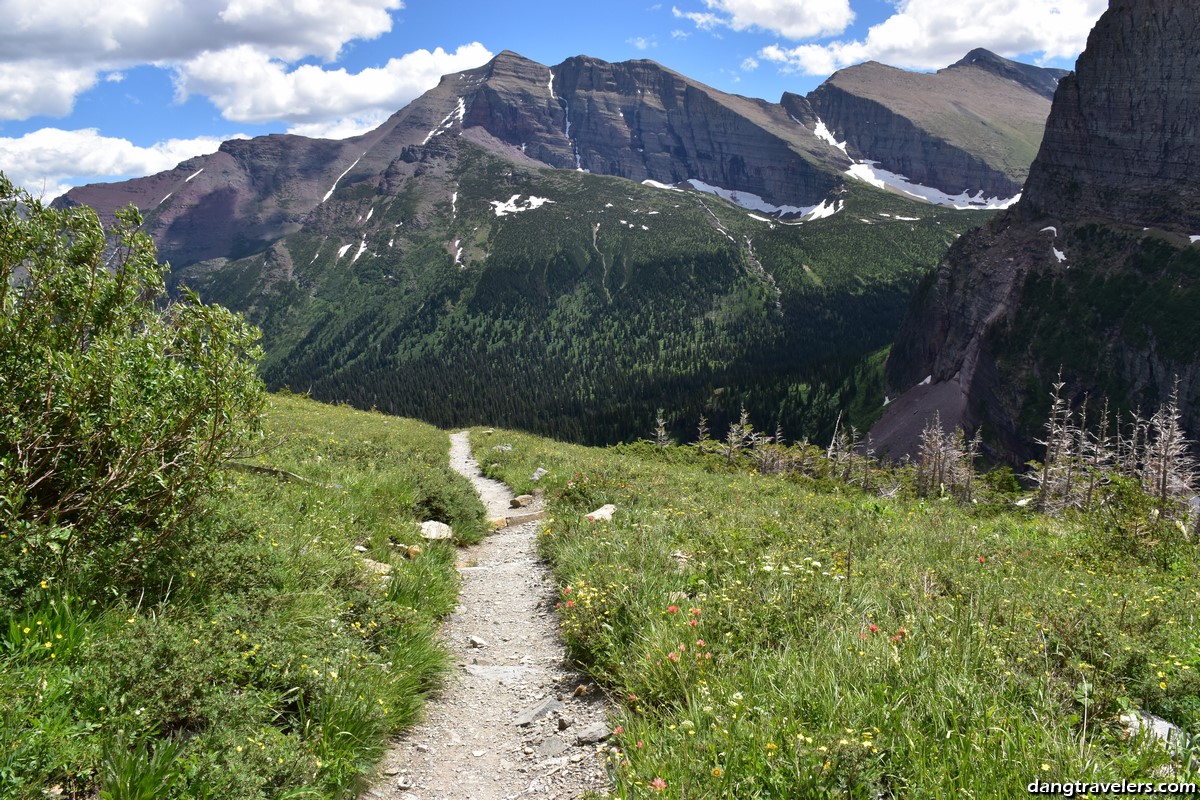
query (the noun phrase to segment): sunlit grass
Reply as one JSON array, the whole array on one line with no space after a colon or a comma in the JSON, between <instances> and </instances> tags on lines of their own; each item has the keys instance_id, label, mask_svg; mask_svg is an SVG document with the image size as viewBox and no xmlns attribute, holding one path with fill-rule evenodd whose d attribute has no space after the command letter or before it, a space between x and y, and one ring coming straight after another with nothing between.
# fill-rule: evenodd
<instances>
[{"instance_id":1,"label":"sunlit grass","mask_svg":"<svg viewBox=\"0 0 1200 800\"><path fill-rule=\"evenodd\" d=\"M560 581L562 630L571 652L621 699L619 748L612 761L620 796L739 797L1019 797L1030 780L1144 780L1173 764L1168 750L1129 738L1118 717L1135 707L1157 711L1196 735L1200 730L1200 647L1193 633L1200 588L1195 545L1162 541L1149 560L1121 552L1093 518L1049 519L997 502L985 513L944 500L884 499L819 478L759 475L688 448L623 447L605 450L562 445L508 431L473 437L478 459L521 492L538 466L550 472L535 485L548 495L552 517L538 541ZM618 507L612 522L589 523L583 516L605 502Z\"/></svg>"}]
</instances>

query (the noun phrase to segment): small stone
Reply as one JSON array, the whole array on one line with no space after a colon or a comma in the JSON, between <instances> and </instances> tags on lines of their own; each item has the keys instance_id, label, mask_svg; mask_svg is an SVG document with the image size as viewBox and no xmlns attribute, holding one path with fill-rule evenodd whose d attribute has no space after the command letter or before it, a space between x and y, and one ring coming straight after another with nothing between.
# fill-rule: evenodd
<instances>
[{"instance_id":1,"label":"small stone","mask_svg":"<svg viewBox=\"0 0 1200 800\"><path fill-rule=\"evenodd\" d=\"M593 522L598 521L606 521L611 520L616 509L615 505L611 504L606 504L586 515L586 519Z\"/></svg>"},{"instance_id":2,"label":"small stone","mask_svg":"<svg viewBox=\"0 0 1200 800\"><path fill-rule=\"evenodd\" d=\"M423 744L417 744L415 748L418 752L427 753L429 749L427 745Z\"/></svg>"},{"instance_id":3,"label":"small stone","mask_svg":"<svg viewBox=\"0 0 1200 800\"><path fill-rule=\"evenodd\" d=\"M384 770L384 775L389 776L395 776L401 773L401 769L397 767L390 767Z\"/></svg>"},{"instance_id":4,"label":"small stone","mask_svg":"<svg viewBox=\"0 0 1200 800\"><path fill-rule=\"evenodd\" d=\"M540 481L541 478L548 474L548 470L547 470L539 466L532 475L530 480L534 482Z\"/></svg>"},{"instance_id":5,"label":"small stone","mask_svg":"<svg viewBox=\"0 0 1200 800\"><path fill-rule=\"evenodd\" d=\"M521 508L529 506L533 502L534 498L532 495L526 494L515 496L510 502L510 507L515 508Z\"/></svg>"},{"instance_id":6,"label":"small stone","mask_svg":"<svg viewBox=\"0 0 1200 800\"><path fill-rule=\"evenodd\" d=\"M489 643L483 638L476 636L469 636L467 640L468 646L472 648L484 648L489 646Z\"/></svg>"},{"instance_id":7,"label":"small stone","mask_svg":"<svg viewBox=\"0 0 1200 800\"><path fill-rule=\"evenodd\" d=\"M575 754L570 757L570 763L577 763L582 762L583 756L579 754Z\"/></svg>"},{"instance_id":8,"label":"small stone","mask_svg":"<svg viewBox=\"0 0 1200 800\"><path fill-rule=\"evenodd\" d=\"M422 537L427 540L440 540L451 539L453 536L453 532L450 526L445 523L436 521L425 521L420 524Z\"/></svg>"},{"instance_id":9,"label":"small stone","mask_svg":"<svg viewBox=\"0 0 1200 800\"><path fill-rule=\"evenodd\" d=\"M365 546L361 545L356 545L354 548L355 551L362 553L369 552L369 548Z\"/></svg>"},{"instance_id":10,"label":"small stone","mask_svg":"<svg viewBox=\"0 0 1200 800\"><path fill-rule=\"evenodd\" d=\"M544 740L539 747L537 753L539 758L544 759L553 758L562 754L569 748L569 744L561 738L555 736L551 736Z\"/></svg>"},{"instance_id":11,"label":"small stone","mask_svg":"<svg viewBox=\"0 0 1200 800\"><path fill-rule=\"evenodd\" d=\"M487 752L484 750L472 750L472 755L477 758L482 756Z\"/></svg>"},{"instance_id":12,"label":"small stone","mask_svg":"<svg viewBox=\"0 0 1200 800\"><path fill-rule=\"evenodd\" d=\"M418 545L413 545L406 548L405 553L406 558L410 559L414 559L421 555L422 551L421 547Z\"/></svg>"},{"instance_id":13,"label":"small stone","mask_svg":"<svg viewBox=\"0 0 1200 800\"><path fill-rule=\"evenodd\" d=\"M396 782L396 788L401 789L408 789L413 788L413 784L411 778L406 775L401 775Z\"/></svg>"},{"instance_id":14,"label":"small stone","mask_svg":"<svg viewBox=\"0 0 1200 800\"><path fill-rule=\"evenodd\" d=\"M611 730L603 723L595 723L583 729L576 734L576 740L577 744L592 744L597 743L606 739L611 735Z\"/></svg>"},{"instance_id":15,"label":"small stone","mask_svg":"<svg viewBox=\"0 0 1200 800\"><path fill-rule=\"evenodd\" d=\"M572 717L563 715L559 717L557 722L558 730L563 731L570 727L574 724L574 720Z\"/></svg>"},{"instance_id":16,"label":"small stone","mask_svg":"<svg viewBox=\"0 0 1200 800\"><path fill-rule=\"evenodd\" d=\"M377 573L385 576L391 572L392 568L390 564L380 562L364 557L362 560L364 564Z\"/></svg>"},{"instance_id":17,"label":"small stone","mask_svg":"<svg viewBox=\"0 0 1200 800\"><path fill-rule=\"evenodd\" d=\"M548 697L525 709L515 717L513 724L520 727L528 726L536 720L546 716L562 708L562 704L553 697Z\"/></svg>"},{"instance_id":18,"label":"small stone","mask_svg":"<svg viewBox=\"0 0 1200 800\"><path fill-rule=\"evenodd\" d=\"M527 746L522 749L522 752L526 755L532 755L535 751L533 747Z\"/></svg>"}]
</instances>

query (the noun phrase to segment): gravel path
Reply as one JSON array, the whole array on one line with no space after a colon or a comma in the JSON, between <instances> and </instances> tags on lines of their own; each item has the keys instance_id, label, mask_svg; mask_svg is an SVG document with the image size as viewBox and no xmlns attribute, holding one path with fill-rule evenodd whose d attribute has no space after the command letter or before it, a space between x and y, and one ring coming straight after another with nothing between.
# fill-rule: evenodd
<instances>
[{"instance_id":1,"label":"gravel path","mask_svg":"<svg viewBox=\"0 0 1200 800\"><path fill-rule=\"evenodd\" d=\"M425 720L407 732L383 758L374 785L360 795L360 800L504 800L529 797L552 799L578 798L588 790L606 795L608 784L604 766L607 704L600 689L564 665L565 652L557 634L555 586L535 552L536 521L498 529L478 545L460 550L458 564L462 580L459 608L444 623L440 634L456 665L440 693L427 702ZM482 477L470 451L467 432L451 435L451 466L472 480L492 519L508 516L512 496L505 484Z\"/></svg>"}]
</instances>

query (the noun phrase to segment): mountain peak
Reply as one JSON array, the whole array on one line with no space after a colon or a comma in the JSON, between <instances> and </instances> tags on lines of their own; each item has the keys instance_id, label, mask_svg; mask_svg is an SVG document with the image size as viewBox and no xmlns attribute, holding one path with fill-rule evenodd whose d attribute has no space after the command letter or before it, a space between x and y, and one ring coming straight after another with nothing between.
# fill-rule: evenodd
<instances>
[{"instance_id":1,"label":"mountain peak","mask_svg":"<svg viewBox=\"0 0 1200 800\"><path fill-rule=\"evenodd\" d=\"M1060 80L1070 72L1065 70L1039 67L1007 59L983 48L976 48L967 53L963 58L939 72L974 67L1013 81L1042 95L1052 100Z\"/></svg>"}]
</instances>

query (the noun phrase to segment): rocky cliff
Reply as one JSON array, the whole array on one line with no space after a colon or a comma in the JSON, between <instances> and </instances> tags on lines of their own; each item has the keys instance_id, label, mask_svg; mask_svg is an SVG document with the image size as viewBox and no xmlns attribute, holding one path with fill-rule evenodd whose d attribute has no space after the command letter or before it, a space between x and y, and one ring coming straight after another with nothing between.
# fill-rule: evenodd
<instances>
[{"instance_id":1,"label":"rocky cliff","mask_svg":"<svg viewBox=\"0 0 1200 800\"><path fill-rule=\"evenodd\" d=\"M1054 84L1066 73L1012 62L985 50L975 50L953 65L932 74L910 72L870 61L837 72L808 97L812 107L838 140L845 140L852 156L879 162L885 169L901 174L918 184L936 187L950 194L981 191L988 197L1010 197L1019 193L1040 142Z\"/></svg>"},{"instance_id":2,"label":"rocky cliff","mask_svg":"<svg viewBox=\"0 0 1200 800\"><path fill-rule=\"evenodd\" d=\"M936 406L946 422L984 430L993 456L1018 464L1037 453L1033 443L1043 419L1050 384L1060 370L1073 399L1103 395L1121 409L1149 408L1166 397L1176 375L1183 380L1183 409L1193 436L1200 428L1200 327L1193 312L1200 295L1200 251L1195 244L1200 228L1200 140L1200 56L1194 44L1200 31L1200 7L1165 0L1112 0L1078 61L1075 75L1062 79L1022 200L1000 218L955 243L940 267L924 281L898 334L887 368L892 394L905 394L873 431L880 447L898 455L913 450L913 434Z\"/></svg>"},{"instance_id":3,"label":"rocky cliff","mask_svg":"<svg viewBox=\"0 0 1200 800\"><path fill-rule=\"evenodd\" d=\"M1042 95L1053 73L979 51L937 75L918 75L872 63L840 72L809 98L787 93L779 104L721 92L645 59L614 64L579 55L550 68L506 50L484 66L451 75L368 134L337 142L279 135L225 143L217 154L192 159L171 171L136 180L76 188L58 202L91 204L107 216L130 201L142 209L163 255L177 267L212 258L234 258L266 250L281 237L328 217L327 201L343 192L396 191L407 181L438 168L452 138L463 137L516 164L549 166L672 185L691 180L696 187L737 194L741 202L759 211L791 213L834 201L854 157L882 162L885 168L952 194L1015 195L1034 151L1049 104ZM817 111L850 143L848 149L836 146Z\"/></svg>"},{"instance_id":4,"label":"rocky cliff","mask_svg":"<svg viewBox=\"0 0 1200 800\"><path fill-rule=\"evenodd\" d=\"M94 185L71 190L60 202L90 204L106 215L131 202L144 211L163 255L177 265L215 257L236 257L261 249L323 213L320 207L338 189L391 185L392 189L424 170L417 162L445 150L448 138L464 136L511 161L672 184L690 180L757 198L762 204L793 209L819 205L842 183L849 157L790 116L780 105L723 93L646 60L612 64L588 57L574 57L551 69L507 50L482 67L443 77L440 83L370 133L340 142L278 135L225 143L218 153L189 160L172 171L121 183Z\"/></svg>"}]
</instances>

